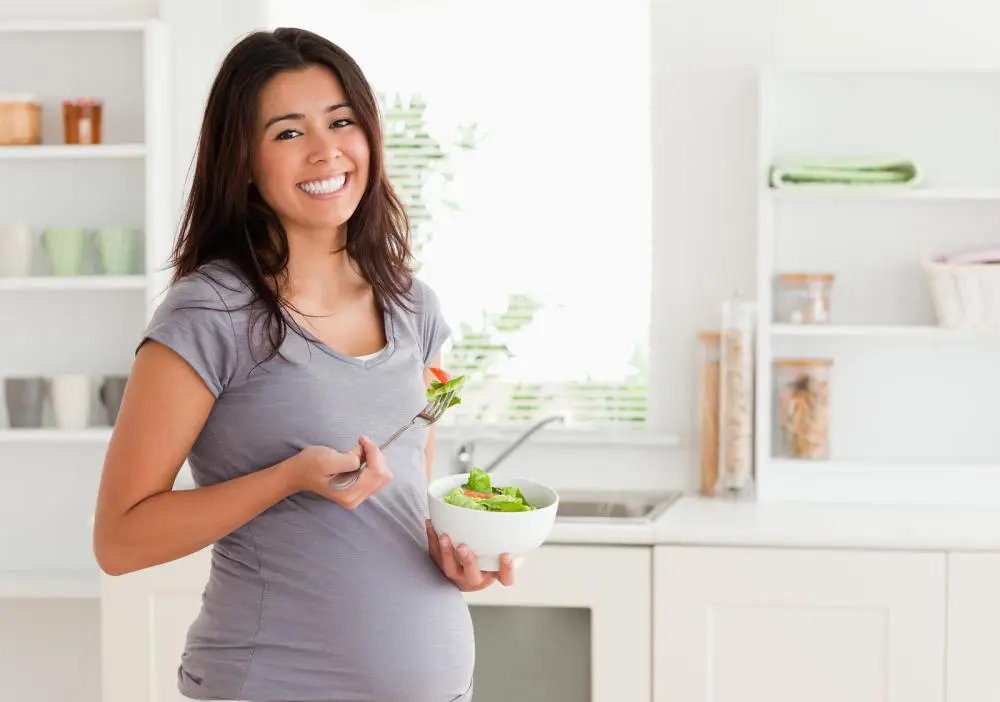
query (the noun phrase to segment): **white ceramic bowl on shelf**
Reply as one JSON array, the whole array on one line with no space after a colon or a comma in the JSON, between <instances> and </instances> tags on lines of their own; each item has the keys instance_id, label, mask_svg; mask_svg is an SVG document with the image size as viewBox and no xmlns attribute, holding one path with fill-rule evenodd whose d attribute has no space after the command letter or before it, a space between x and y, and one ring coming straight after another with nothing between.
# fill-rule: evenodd
<instances>
[{"instance_id":1,"label":"white ceramic bowl on shelf","mask_svg":"<svg viewBox=\"0 0 1000 702\"><path fill-rule=\"evenodd\" d=\"M515 567L521 563L525 555L541 546L549 535L554 524L560 496L552 488L528 479L490 475L491 479L497 487L518 487L534 510L522 512L496 512L475 510L452 505L442 501L453 489L465 484L470 474L454 474L435 479L428 487L429 516L438 535L447 534L454 545L464 544L476 554L478 566L485 571L498 571L500 554L508 553L513 556Z\"/></svg>"}]
</instances>

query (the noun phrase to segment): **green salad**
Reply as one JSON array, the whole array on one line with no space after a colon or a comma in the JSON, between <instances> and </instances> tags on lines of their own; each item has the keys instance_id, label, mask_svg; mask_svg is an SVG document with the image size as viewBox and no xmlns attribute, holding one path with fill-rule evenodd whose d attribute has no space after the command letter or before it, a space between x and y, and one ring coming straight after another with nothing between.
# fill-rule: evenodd
<instances>
[{"instance_id":1,"label":"green salad","mask_svg":"<svg viewBox=\"0 0 1000 702\"><path fill-rule=\"evenodd\" d=\"M448 408L461 403L461 399L459 393L465 384L466 376L462 375L452 377L444 371L438 368L433 367L429 369L436 378L430 382L427 388L427 396L428 402L433 402L449 392L455 392L449 403Z\"/></svg>"},{"instance_id":2,"label":"green salad","mask_svg":"<svg viewBox=\"0 0 1000 702\"><path fill-rule=\"evenodd\" d=\"M515 487L492 487L489 475L480 469L473 468L466 483L453 489L444 497L443 501L454 506L480 511L511 512L531 511L537 508L529 504L519 488Z\"/></svg>"}]
</instances>

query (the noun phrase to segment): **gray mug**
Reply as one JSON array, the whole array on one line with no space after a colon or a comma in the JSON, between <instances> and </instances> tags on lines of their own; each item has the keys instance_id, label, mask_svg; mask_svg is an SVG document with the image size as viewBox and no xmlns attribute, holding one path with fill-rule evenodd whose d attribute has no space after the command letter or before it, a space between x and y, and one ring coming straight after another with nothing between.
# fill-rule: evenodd
<instances>
[{"instance_id":1,"label":"gray mug","mask_svg":"<svg viewBox=\"0 0 1000 702\"><path fill-rule=\"evenodd\" d=\"M109 424L114 425L121 405L128 378L127 376L106 376L99 388L99 394L100 400L105 409L108 419Z\"/></svg>"},{"instance_id":2,"label":"gray mug","mask_svg":"<svg viewBox=\"0 0 1000 702\"><path fill-rule=\"evenodd\" d=\"M42 427L44 405L47 388L47 381L40 377L26 377L24 378L6 378L4 384L4 390L9 426L14 429L29 428L38 428Z\"/></svg>"}]
</instances>

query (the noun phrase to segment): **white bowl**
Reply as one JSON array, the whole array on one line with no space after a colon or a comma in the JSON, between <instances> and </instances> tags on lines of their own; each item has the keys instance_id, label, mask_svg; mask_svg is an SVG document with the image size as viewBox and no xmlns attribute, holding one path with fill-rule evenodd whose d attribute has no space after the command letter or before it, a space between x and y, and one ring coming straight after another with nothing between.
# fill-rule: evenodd
<instances>
[{"instance_id":1,"label":"white bowl","mask_svg":"<svg viewBox=\"0 0 1000 702\"><path fill-rule=\"evenodd\" d=\"M553 527L559 502L559 496L553 489L535 481L519 478L490 475L491 480L499 487L518 487L527 501L537 509L524 512L494 512L474 510L445 503L443 499L454 488L465 484L470 474L465 473L445 476L435 480L427 487L430 518L438 535L448 535L455 547L463 543L476 554L478 566L482 571L499 571L499 555L508 553L514 558L513 564L516 568L523 560L524 555L542 545Z\"/></svg>"}]
</instances>

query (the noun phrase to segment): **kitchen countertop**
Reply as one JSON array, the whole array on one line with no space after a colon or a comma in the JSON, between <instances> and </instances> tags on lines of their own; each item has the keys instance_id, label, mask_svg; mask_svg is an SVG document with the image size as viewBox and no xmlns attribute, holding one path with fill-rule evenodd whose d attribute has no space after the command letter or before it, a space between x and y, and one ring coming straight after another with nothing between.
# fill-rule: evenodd
<instances>
[{"instance_id":1,"label":"kitchen countertop","mask_svg":"<svg viewBox=\"0 0 1000 702\"><path fill-rule=\"evenodd\" d=\"M650 522L600 523L557 522L547 543L577 544L666 545L889 549L914 550L1000 550L1000 511L987 508L812 504L792 503L768 504L687 496L679 499L657 518Z\"/></svg>"},{"instance_id":2,"label":"kitchen countertop","mask_svg":"<svg viewBox=\"0 0 1000 702\"><path fill-rule=\"evenodd\" d=\"M678 498L661 514L650 522L624 520L620 522L557 521L546 542L552 544L654 545L678 545L920 550L926 551L957 550L1000 551L1000 511L986 507L910 506L791 503L760 504L749 500L712 499L691 495ZM195 487L190 480L178 481L177 488Z\"/></svg>"}]
</instances>

